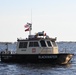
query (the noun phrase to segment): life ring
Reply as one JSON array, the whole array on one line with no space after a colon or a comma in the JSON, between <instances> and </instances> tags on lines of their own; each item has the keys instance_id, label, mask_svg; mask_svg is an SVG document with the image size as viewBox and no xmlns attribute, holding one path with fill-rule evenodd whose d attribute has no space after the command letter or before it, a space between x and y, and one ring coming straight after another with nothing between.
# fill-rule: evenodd
<instances>
[{"instance_id":1,"label":"life ring","mask_svg":"<svg viewBox=\"0 0 76 75\"><path fill-rule=\"evenodd\" d=\"M32 48L32 53L35 53L36 52L36 48Z\"/></svg>"}]
</instances>

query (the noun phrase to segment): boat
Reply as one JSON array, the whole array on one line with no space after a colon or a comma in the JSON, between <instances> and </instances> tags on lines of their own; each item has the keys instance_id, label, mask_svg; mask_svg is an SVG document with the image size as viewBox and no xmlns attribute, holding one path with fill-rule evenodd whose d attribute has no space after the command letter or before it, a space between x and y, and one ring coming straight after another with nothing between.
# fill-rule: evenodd
<instances>
[{"instance_id":1,"label":"boat","mask_svg":"<svg viewBox=\"0 0 76 75\"><path fill-rule=\"evenodd\" d=\"M7 50L1 52L1 62L11 62L26 63L43 63L58 64L66 64L70 62L74 54L70 53L59 53L58 48L58 46L56 40L58 38L54 37L56 38L51 38L43 31L41 32L39 32L34 35L29 35L28 38L23 39L19 38L17 40L17 48L15 53L13 53Z\"/></svg>"}]
</instances>

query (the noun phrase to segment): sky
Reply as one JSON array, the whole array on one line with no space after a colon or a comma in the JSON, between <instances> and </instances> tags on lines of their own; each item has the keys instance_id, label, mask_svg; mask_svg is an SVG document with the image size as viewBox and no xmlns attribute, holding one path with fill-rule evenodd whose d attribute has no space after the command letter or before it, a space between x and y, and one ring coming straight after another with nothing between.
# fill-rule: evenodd
<instances>
[{"instance_id":1,"label":"sky","mask_svg":"<svg viewBox=\"0 0 76 75\"><path fill-rule=\"evenodd\" d=\"M27 22L31 22L31 17L32 19L32 34L43 31L45 31L46 34L53 38L56 37L57 37L57 41L76 41L76 0L0 0L0 42L13 42L17 41L17 38L26 38L28 36L29 32L25 32L25 30L24 26Z\"/></svg>"}]
</instances>

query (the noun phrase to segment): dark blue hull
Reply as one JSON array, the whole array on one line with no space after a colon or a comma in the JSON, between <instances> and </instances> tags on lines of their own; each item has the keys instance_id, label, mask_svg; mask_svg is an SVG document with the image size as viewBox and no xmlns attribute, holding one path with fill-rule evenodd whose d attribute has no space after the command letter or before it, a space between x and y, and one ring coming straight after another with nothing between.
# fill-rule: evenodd
<instances>
[{"instance_id":1,"label":"dark blue hull","mask_svg":"<svg viewBox=\"0 0 76 75\"><path fill-rule=\"evenodd\" d=\"M29 63L27 62L32 63L44 63L57 64L67 64L71 59L73 55L73 54L66 53L64 54L1 54L1 61L4 62L12 62L25 63Z\"/></svg>"}]
</instances>

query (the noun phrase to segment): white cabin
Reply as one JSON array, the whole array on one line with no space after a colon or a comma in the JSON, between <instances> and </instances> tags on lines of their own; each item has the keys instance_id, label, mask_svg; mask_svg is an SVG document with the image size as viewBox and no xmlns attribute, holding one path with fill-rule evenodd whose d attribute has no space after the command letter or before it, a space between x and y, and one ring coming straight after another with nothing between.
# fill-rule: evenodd
<instances>
[{"instance_id":1,"label":"white cabin","mask_svg":"<svg viewBox=\"0 0 76 75\"><path fill-rule=\"evenodd\" d=\"M46 36L44 37L44 36L43 37L39 37L39 35L38 34L34 36L33 34L33 38L31 34L30 38L27 38L27 39L19 39L17 40L18 42L17 42L17 49L16 52L17 54L58 54L58 46L57 46L57 43L55 42L56 41L56 38L50 38ZM41 36L43 35L40 34ZM38 35L38 36L37 35Z\"/></svg>"}]
</instances>

